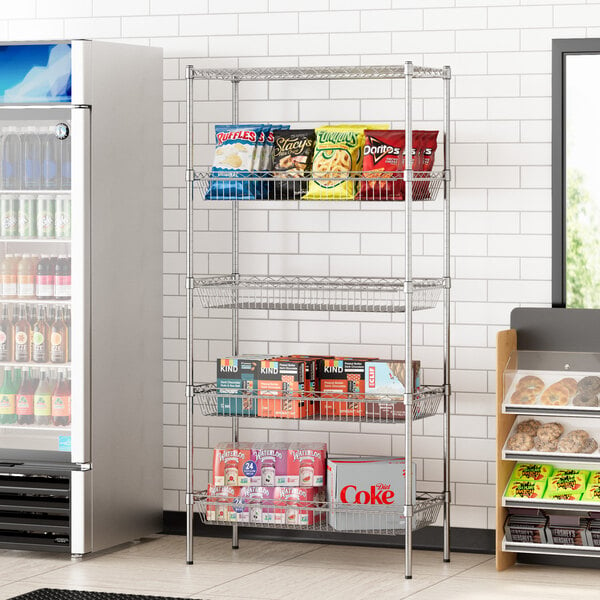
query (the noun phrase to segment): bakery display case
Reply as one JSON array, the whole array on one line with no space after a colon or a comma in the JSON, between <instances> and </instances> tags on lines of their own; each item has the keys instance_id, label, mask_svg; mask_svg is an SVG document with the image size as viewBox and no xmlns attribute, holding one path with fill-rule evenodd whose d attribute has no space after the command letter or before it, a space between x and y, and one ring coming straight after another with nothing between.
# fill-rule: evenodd
<instances>
[{"instance_id":1,"label":"bakery display case","mask_svg":"<svg viewBox=\"0 0 600 600\"><path fill-rule=\"evenodd\" d=\"M596 535L600 514L600 354L596 351L600 346L600 310L583 310L517 308L511 313L511 329L499 332L497 338L497 477L496 564L499 571L517 562L519 554L592 557L600 558L600 541Z\"/></svg>"}]
</instances>

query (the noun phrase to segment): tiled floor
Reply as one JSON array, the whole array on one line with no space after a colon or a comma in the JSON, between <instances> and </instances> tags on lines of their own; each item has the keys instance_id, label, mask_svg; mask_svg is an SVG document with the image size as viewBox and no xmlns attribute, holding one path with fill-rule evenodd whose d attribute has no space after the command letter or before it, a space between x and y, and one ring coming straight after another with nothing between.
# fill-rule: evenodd
<instances>
[{"instance_id":1,"label":"tiled floor","mask_svg":"<svg viewBox=\"0 0 600 600\"><path fill-rule=\"evenodd\" d=\"M451 563L443 564L440 552L415 551L413 580L405 580L403 574L403 550L242 540L240 550L233 552L227 539L195 538L195 564L185 565L185 538L178 536L158 536L113 551L81 560L44 554L7 551L0 551L0 600L12 597L42 587L52 587L186 597L207 600L359 600L373 598L380 600L407 598L418 600L490 600L534 597L548 600L599 599L600 574L594 570L519 565L505 572L495 572L493 556L454 553Z\"/></svg>"}]
</instances>

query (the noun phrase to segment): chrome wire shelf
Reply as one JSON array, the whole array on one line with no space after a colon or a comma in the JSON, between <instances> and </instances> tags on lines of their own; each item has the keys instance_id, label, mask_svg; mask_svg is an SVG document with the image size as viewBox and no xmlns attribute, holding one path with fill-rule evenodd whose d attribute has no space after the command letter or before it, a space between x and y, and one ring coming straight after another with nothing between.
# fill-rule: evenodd
<instances>
[{"instance_id":1,"label":"chrome wire shelf","mask_svg":"<svg viewBox=\"0 0 600 600\"><path fill-rule=\"evenodd\" d=\"M395 173L389 172L384 175L379 171L368 172L358 171L337 172L329 171L313 171L302 176L286 176L280 172L257 172L221 170L215 173L204 170L195 170L193 176L202 199L216 201L251 200L286 201L383 201L404 202L406 187L402 170ZM434 201L445 183L450 177L450 171L413 171L412 196L413 201ZM317 182L319 186L311 185L311 182ZM309 198L304 197L308 190Z\"/></svg>"},{"instance_id":2,"label":"chrome wire shelf","mask_svg":"<svg viewBox=\"0 0 600 600\"><path fill-rule=\"evenodd\" d=\"M270 310L371 312L392 313L405 312L404 280L399 278L368 278L285 276L222 275L201 277L194 279L195 292L203 308L232 308ZM435 307L440 298L444 283L444 279L413 279L413 311L423 310Z\"/></svg>"},{"instance_id":3,"label":"chrome wire shelf","mask_svg":"<svg viewBox=\"0 0 600 600\"><path fill-rule=\"evenodd\" d=\"M329 80L352 79L356 80L377 79L404 78L406 73L405 65L381 65L377 66L335 66L313 67L281 67L259 68L209 69L191 69L191 78L208 80L249 81L278 80ZM413 78L450 78L450 67L437 68L416 66L412 66Z\"/></svg>"},{"instance_id":4,"label":"chrome wire shelf","mask_svg":"<svg viewBox=\"0 0 600 600\"><path fill-rule=\"evenodd\" d=\"M359 422L370 423L402 423L405 419L404 396L389 394L377 396L354 393L337 394L330 392L289 392L285 394L261 393L244 390L242 395L235 394L212 383L194 384L194 399L203 416L237 416L255 418L292 418L315 421ZM412 410L413 420L419 420L436 415L444 396L443 387L422 386L414 397Z\"/></svg>"},{"instance_id":5,"label":"chrome wire shelf","mask_svg":"<svg viewBox=\"0 0 600 600\"><path fill-rule=\"evenodd\" d=\"M267 500L245 503L240 499L228 500L215 496L209 496L207 490L193 494L202 523L229 526L236 524L243 526L269 528L335 532L342 531L349 533L379 535L403 535L406 531L403 505L399 505L387 510L363 505L350 505L337 502L313 501L299 501L294 504L277 505L277 501ZM430 525L436 522L444 499L443 493L417 492L416 502L413 506L413 531Z\"/></svg>"}]
</instances>

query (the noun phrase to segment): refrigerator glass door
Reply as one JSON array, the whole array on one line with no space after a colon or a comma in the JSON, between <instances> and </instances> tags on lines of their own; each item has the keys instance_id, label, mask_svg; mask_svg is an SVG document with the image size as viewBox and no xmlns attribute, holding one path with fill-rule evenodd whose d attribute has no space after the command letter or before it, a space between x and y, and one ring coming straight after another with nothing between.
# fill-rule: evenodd
<instances>
[{"instance_id":1,"label":"refrigerator glass door","mask_svg":"<svg viewBox=\"0 0 600 600\"><path fill-rule=\"evenodd\" d=\"M52 106L0 107L0 460L49 460L69 463L86 460L85 438L86 434L83 383L83 356L72 359L73 351L86 353L80 336L83 325L83 278L85 250L84 204L87 173L87 146L90 112L86 109ZM73 305L78 298L80 303L74 312ZM72 450L75 445L78 456L74 459ZM72 151L80 154L72 161ZM76 253L77 257L73 266L72 255ZM74 369L80 370L73 378Z\"/></svg>"}]
</instances>

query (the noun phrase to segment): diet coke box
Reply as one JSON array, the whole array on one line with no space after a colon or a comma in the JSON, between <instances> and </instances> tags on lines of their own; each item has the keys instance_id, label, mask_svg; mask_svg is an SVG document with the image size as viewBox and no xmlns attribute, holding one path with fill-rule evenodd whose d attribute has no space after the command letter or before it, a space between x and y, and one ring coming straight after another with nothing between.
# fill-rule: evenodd
<instances>
[{"instance_id":1,"label":"diet coke box","mask_svg":"<svg viewBox=\"0 0 600 600\"><path fill-rule=\"evenodd\" d=\"M216 486L244 486L251 485L253 475L250 463L252 462L252 452L250 444L226 442L217 444L213 452L213 484ZM246 475L249 471L252 475Z\"/></svg>"},{"instance_id":2,"label":"diet coke box","mask_svg":"<svg viewBox=\"0 0 600 600\"><path fill-rule=\"evenodd\" d=\"M288 445L283 443L254 443L252 450L252 458L256 463L256 475L252 480L254 485L268 487L286 485L287 479Z\"/></svg>"},{"instance_id":3,"label":"diet coke box","mask_svg":"<svg viewBox=\"0 0 600 600\"><path fill-rule=\"evenodd\" d=\"M279 525L295 525L306 526L311 525L320 521L325 512L319 509L317 503L323 501L324 497L321 491L315 488L285 487L275 488L275 523Z\"/></svg>"},{"instance_id":4,"label":"diet coke box","mask_svg":"<svg viewBox=\"0 0 600 600\"><path fill-rule=\"evenodd\" d=\"M399 529L406 527L403 512L406 488L405 458L384 457L378 458L336 457L327 459L327 500L335 505L329 516L329 525L338 531L359 530ZM415 501L416 466L413 462L413 503Z\"/></svg>"},{"instance_id":5,"label":"diet coke box","mask_svg":"<svg viewBox=\"0 0 600 600\"><path fill-rule=\"evenodd\" d=\"M292 443L289 448L287 459L287 486L312 487L320 487L324 485L325 481L325 466L327 451L327 445L323 443Z\"/></svg>"},{"instance_id":6,"label":"diet coke box","mask_svg":"<svg viewBox=\"0 0 600 600\"><path fill-rule=\"evenodd\" d=\"M216 486L209 484L207 492L207 510L206 515L207 521L230 522L234 522L238 520L239 511L235 510L233 506L240 506L239 500L241 488L229 486Z\"/></svg>"},{"instance_id":7,"label":"diet coke box","mask_svg":"<svg viewBox=\"0 0 600 600\"><path fill-rule=\"evenodd\" d=\"M240 496L241 502L240 507L234 507L234 510L238 512L237 517L238 522L248 523L263 524L274 523L275 508L274 503L276 487L256 487L252 486L241 488Z\"/></svg>"}]
</instances>

